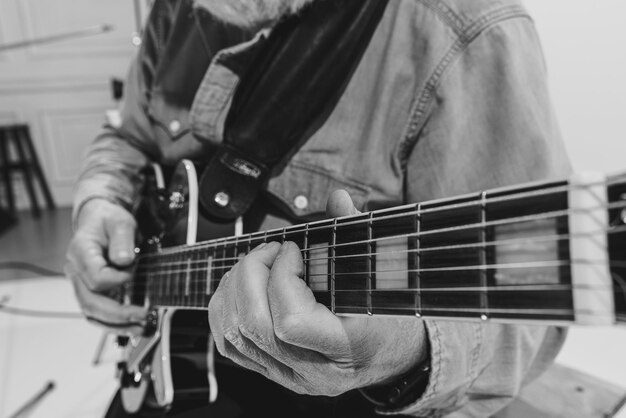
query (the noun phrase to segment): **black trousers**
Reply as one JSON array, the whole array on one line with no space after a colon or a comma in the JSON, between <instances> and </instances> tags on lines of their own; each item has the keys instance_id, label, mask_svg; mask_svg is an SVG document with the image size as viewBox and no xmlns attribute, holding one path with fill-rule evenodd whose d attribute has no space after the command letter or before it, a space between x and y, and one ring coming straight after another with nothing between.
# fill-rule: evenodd
<instances>
[{"instance_id":1,"label":"black trousers","mask_svg":"<svg viewBox=\"0 0 626 418\"><path fill-rule=\"evenodd\" d=\"M374 406L357 391L352 391L336 397L298 395L256 373L238 368L231 368L228 373L218 373L219 393L215 403L209 405L206 400L177 402L169 411L152 409L146 405L138 414L129 414L124 411L118 391L104 418L194 418L198 417L225 418L289 417L294 418L372 418L381 416L375 413Z\"/></svg>"}]
</instances>

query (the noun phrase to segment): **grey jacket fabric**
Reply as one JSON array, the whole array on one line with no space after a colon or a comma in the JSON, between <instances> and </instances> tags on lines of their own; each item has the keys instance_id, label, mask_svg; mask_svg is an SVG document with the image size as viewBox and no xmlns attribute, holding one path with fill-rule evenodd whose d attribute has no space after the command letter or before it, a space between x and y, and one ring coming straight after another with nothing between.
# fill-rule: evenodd
<instances>
[{"instance_id":1,"label":"grey jacket fabric","mask_svg":"<svg viewBox=\"0 0 626 418\"><path fill-rule=\"evenodd\" d=\"M570 168L549 98L546 67L533 22L517 0L391 0L362 60L334 111L283 169L271 178L266 189L298 217L324 212L327 194L338 187L348 190L359 209L366 210L457 195L520 182L564 177ZM151 160L169 165L183 158L203 159L208 144L218 145L222 141L223 124L239 78L222 62L244 50L268 32L261 31L247 41L216 53L189 107L170 102L157 90L145 95L147 87L140 68L142 49L129 71L120 126L107 126L90 147L75 193L74 216L88 199L103 198L131 208L141 180L138 170ZM426 320L432 365L428 388L407 408L382 413L401 413L419 416L486 417L500 409L519 392L520 387L536 377L551 364L565 337L565 330L555 327L502 325ZM268 217L263 228L283 226L284 220Z\"/></svg>"}]
</instances>

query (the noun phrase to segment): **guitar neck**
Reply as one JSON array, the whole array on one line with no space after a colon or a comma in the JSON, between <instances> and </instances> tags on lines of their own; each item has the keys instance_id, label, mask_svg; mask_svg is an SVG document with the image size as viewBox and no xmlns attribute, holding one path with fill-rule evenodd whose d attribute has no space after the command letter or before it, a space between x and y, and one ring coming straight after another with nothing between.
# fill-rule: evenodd
<instances>
[{"instance_id":1,"label":"guitar neck","mask_svg":"<svg viewBox=\"0 0 626 418\"><path fill-rule=\"evenodd\" d=\"M319 302L339 315L394 315L482 321L605 324L626 321L626 176L607 179L597 177L528 185L487 191L455 198L409 205L245 235L208 241L189 246L170 247L139 257L135 280L127 287L127 293L135 295L134 301L160 307L206 308L223 275L240 259L261 243L293 241L301 250L304 266L304 279Z\"/></svg>"}]
</instances>

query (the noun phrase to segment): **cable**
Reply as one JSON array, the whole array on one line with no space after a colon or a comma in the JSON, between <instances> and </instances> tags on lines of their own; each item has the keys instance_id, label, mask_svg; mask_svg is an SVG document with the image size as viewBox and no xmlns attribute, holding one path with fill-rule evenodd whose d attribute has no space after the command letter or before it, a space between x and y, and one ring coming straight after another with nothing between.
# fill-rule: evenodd
<instances>
[{"instance_id":1,"label":"cable","mask_svg":"<svg viewBox=\"0 0 626 418\"><path fill-rule=\"evenodd\" d=\"M8 307L0 304L0 312L3 313L22 316L39 317L47 318L66 319L84 319L83 314L76 312L48 311L38 310L34 310L19 308Z\"/></svg>"},{"instance_id":2,"label":"cable","mask_svg":"<svg viewBox=\"0 0 626 418\"><path fill-rule=\"evenodd\" d=\"M5 303L11 298L5 295L0 301L0 313L23 316L38 317L48 318L65 319L83 319L85 318L83 314L78 312L50 311L40 310L36 310L12 307L6 306Z\"/></svg>"},{"instance_id":3,"label":"cable","mask_svg":"<svg viewBox=\"0 0 626 418\"><path fill-rule=\"evenodd\" d=\"M14 261L7 262L0 262L0 270L21 270L28 271L45 276L64 276L64 273L45 268L31 263L26 262Z\"/></svg>"}]
</instances>

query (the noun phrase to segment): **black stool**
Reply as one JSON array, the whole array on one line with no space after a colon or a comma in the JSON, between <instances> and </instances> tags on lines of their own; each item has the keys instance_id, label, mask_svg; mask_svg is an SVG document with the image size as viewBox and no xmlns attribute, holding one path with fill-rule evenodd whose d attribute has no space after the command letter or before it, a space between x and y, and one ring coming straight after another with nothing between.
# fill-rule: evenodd
<instances>
[{"instance_id":1,"label":"black stool","mask_svg":"<svg viewBox=\"0 0 626 418\"><path fill-rule=\"evenodd\" d=\"M4 185L7 209L10 216L15 216L16 211L12 177L13 172L21 170L31 204L32 213L35 217L39 217L41 213L33 180L37 180L44 198L49 209L55 208L55 203L40 165L38 157L33 145L28 124L15 124L6 126L0 126L0 180Z\"/></svg>"}]
</instances>

